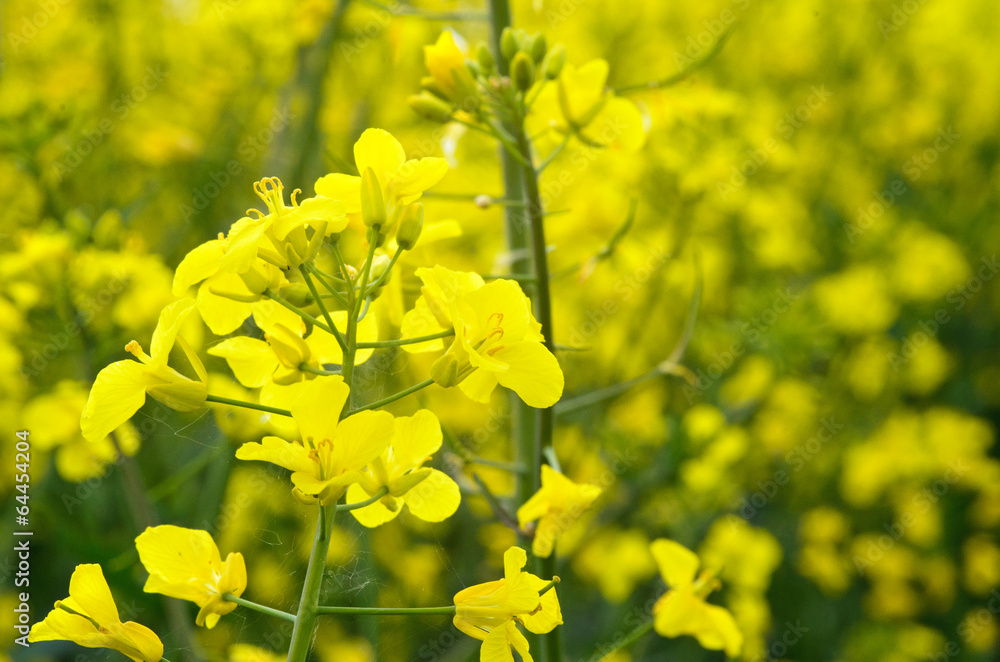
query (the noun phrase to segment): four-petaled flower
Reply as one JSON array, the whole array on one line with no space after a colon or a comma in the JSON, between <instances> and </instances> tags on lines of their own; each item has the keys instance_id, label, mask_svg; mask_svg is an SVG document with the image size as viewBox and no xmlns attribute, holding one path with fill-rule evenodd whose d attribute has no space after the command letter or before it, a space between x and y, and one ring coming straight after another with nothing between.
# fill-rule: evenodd
<instances>
[{"instance_id":1,"label":"four-petaled flower","mask_svg":"<svg viewBox=\"0 0 1000 662\"><path fill-rule=\"evenodd\" d=\"M706 603L705 598L720 585L711 571L704 571L696 577L699 561L695 554L678 543L665 539L657 539L651 545L651 551L670 590L654 604L654 629L661 635L667 637L690 635L696 638L703 647L712 650L724 650L729 657L737 657L741 651L743 638L731 614L725 608Z\"/></svg>"},{"instance_id":2,"label":"four-petaled flower","mask_svg":"<svg viewBox=\"0 0 1000 662\"><path fill-rule=\"evenodd\" d=\"M163 646L156 634L143 625L130 621L122 623L111 592L100 566L96 564L84 564L76 567L70 579L68 598L56 602L55 607L44 620L33 625L28 636L28 642L63 640L72 641L87 648L107 648L119 651L136 662L156 662L162 658Z\"/></svg>"},{"instance_id":3,"label":"four-petaled flower","mask_svg":"<svg viewBox=\"0 0 1000 662\"><path fill-rule=\"evenodd\" d=\"M515 624L520 623L528 630L537 634L547 633L563 622L555 588L550 589L540 596L539 592L550 583L522 570L527 561L526 551L517 547L510 547L504 555L505 578L499 580L469 587L455 595L456 614L453 621L457 628L472 637L483 641L480 656L481 662L513 662L512 647L518 652L524 662L532 662L527 640Z\"/></svg>"},{"instance_id":4,"label":"four-petaled flower","mask_svg":"<svg viewBox=\"0 0 1000 662\"><path fill-rule=\"evenodd\" d=\"M539 520L533 537L532 551L535 556L547 557L552 553L555 540L569 528L601 493L601 489L593 485L578 485L546 464L541 467L541 489L537 492L516 511L519 524L523 529L529 521Z\"/></svg>"},{"instance_id":5,"label":"four-petaled flower","mask_svg":"<svg viewBox=\"0 0 1000 662\"><path fill-rule=\"evenodd\" d=\"M162 311L152 337L150 355L146 354L136 341L132 341L124 348L138 359L117 361L104 368L97 376L81 416L82 435L89 441L100 441L116 428L134 415L143 405L147 394L176 411L187 412L199 409L205 402L207 394L207 373L199 358L178 335L180 328L195 306L195 299L187 298L170 304ZM181 345L197 375L198 380L192 380L167 365L168 358L175 341Z\"/></svg>"},{"instance_id":6,"label":"four-petaled flower","mask_svg":"<svg viewBox=\"0 0 1000 662\"><path fill-rule=\"evenodd\" d=\"M442 434L440 424L436 416L428 410L419 410L413 417L395 417L391 446L371 462L356 484L351 485L347 493L347 502L352 503L361 502L377 494L384 488L388 491L380 500L368 506L350 511L359 522L368 527L376 527L395 518L405 504L412 514L425 521L440 522L454 514L460 502L459 487L448 475L436 469L421 466L442 446Z\"/></svg>"},{"instance_id":7,"label":"four-petaled flower","mask_svg":"<svg viewBox=\"0 0 1000 662\"><path fill-rule=\"evenodd\" d=\"M326 376L289 385L283 395L289 400L292 416L299 428L301 441L289 442L274 436L264 437L261 443L245 443L236 452L237 459L267 461L292 471L293 493L302 500L326 505L337 502L351 484L362 479L361 471L387 449L393 435L393 416L385 411L362 411L339 421L339 417L351 391L340 376Z\"/></svg>"},{"instance_id":8,"label":"four-petaled flower","mask_svg":"<svg viewBox=\"0 0 1000 662\"><path fill-rule=\"evenodd\" d=\"M224 563L215 542L206 531L188 529L170 525L162 525L148 528L136 538L136 546L142 563L150 575L144 587L144 592L161 594L195 603L201 608L196 618L197 625L213 629L220 617L233 611L237 605L222 598L227 593L239 597L246 588L247 578L244 557L239 553L230 553Z\"/></svg>"}]
</instances>

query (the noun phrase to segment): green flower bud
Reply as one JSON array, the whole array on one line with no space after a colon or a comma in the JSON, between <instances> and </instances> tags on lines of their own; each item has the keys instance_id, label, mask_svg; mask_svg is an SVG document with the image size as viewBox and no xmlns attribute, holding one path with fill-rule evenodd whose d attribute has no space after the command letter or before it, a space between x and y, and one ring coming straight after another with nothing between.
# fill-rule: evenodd
<instances>
[{"instance_id":1,"label":"green flower bud","mask_svg":"<svg viewBox=\"0 0 1000 662\"><path fill-rule=\"evenodd\" d=\"M279 290L279 296L297 307L303 307L313 303L313 298L311 292L306 284L302 283L292 283L281 287Z\"/></svg>"},{"instance_id":2,"label":"green flower bud","mask_svg":"<svg viewBox=\"0 0 1000 662\"><path fill-rule=\"evenodd\" d=\"M548 53L545 59L543 66L544 75L546 79L551 80L558 78L565 63L567 55L566 47L562 44L556 44Z\"/></svg>"},{"instance_id":3,"label":"green flower bud","mask_svg":"<svg viewBox=\"0 0 1000 662\"><path fill-rule=\"evenodd\" d=\"M410 96L407 101L413 110L426 119L437 122L446 123L450 121L453 111L452 106L443 100L425 91L419 94Z\"/></svg>"},{"instance_id":4,"label":"green flower bud","mask_svg":"<svg viewBox=\"0 0 1000 662\"><path fill-rule=\"evenodd\" d=\"M540 33L534 36L529 49L527 49L531 56L534 63L537 64L541 63L545 56L547 51L547 43L544 34Z\"/></svg>"},{"instance_id":5,"label":"green flower bud","mask_svg":"<svg viewBox=\"0 0 1000 662\"><path fill-rule=\"evenodd\" d=\"M509 27L504 29L501 35L500 44L501 53L507 61L511 61L519 50L519 45L513 30Z\"/></svg>"},{"instance_id":6,"label":"green flower bud","mask_svg":"<svg viewBox=\"0 0 1000 662\"><path fill-rule=\"evenodd\" d=\"M362 218L365 225L371 228L376 226L380 227L384 225L386 220L386 209L379 181L373 169L369 166L362 174L361 197L361 204Z\"/></svg>"},{"instance_id":7,"label":"green flower bud","mask_svg":"<svg viewBox=\"0 0 1000 662\"><path fill-rule=\"evenodd\" d=\"M407 206L403 213L397 233L396 240L399 247L405 250L411 250L417 242L422 230L424 212L422 203L414 203Z\"/></svg>"},{"instance_id":8,"label":"green flower bud","mask_svg":"<svg viewBox=\"0 0 1000 662\"><path fill-rule=\"evenodd\" d=\"M534 82L535 71L534 70L534 65L529 57L524 52L518 52L515 56L511 64L511 79L516 89L523 92L531 88Z\"/></svg>"},{"instance_id":9,"label":"green flower bud","mask_svg":"<svg viewBox=\"0 0 1000 662\"><path fill-rule=\"evenodd\" d=\"M366 234L366 238L369 244L374 243L376 247L381 247L385 243L386 235L372 228L368 228Z\"/></svg>"},{"instance_id":10,"label":"green flower bud","mask_svg":"<svg viewBox=\"0 0 1000 662\"><path fill-rule=\"evenodd\" d=\"M69 234L80 240L85 240L90 234L92 227L91 221L87 216L77 209L72 209L66 215L64 221L65 228Z\"/></svg>"},{"instance_id":11,"label":"green flower bud","mask_svg":"<svg viewBox=\"0 0 1000 662\"><path fill-rule=\"evenodd\" d=\"M391 258L387 255L378 255L374 257L370 271L369 278L370 283L374 282L386 274L387 271L391 262ZM385 277L388 279L389 275Z\"/></svg>"},{"instance_id":12,"label":"green flower bud","mask_svg":"<svg viewBox=\"0 0 1000 662\"><path fill-rule=\"evenodd\" d=\"M116 210L110 210L102 215L95 224L93 230L93 240L96 246L103 249L114 248L118 246L121 235L122 225L121 214Z\"/></svg>"},{"instance_id":13,"label":"green flower bud","mask_svg":"<svg viewBox=\"0 0 1000 662\"><path fill-rule=\"evenodd\" d=\"M495 71L495 62L492 54L488 46L484 43L480 42L476 50L476 59L479 64L483 74L489 76Z\"/></svg>"}]
</instances>

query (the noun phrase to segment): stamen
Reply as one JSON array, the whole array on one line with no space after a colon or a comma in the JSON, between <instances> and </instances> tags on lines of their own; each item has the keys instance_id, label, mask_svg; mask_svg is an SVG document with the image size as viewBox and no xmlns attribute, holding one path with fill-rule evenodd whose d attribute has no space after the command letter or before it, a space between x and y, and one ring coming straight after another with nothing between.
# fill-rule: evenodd
<instances>
[{"instance_id":1,"label":"stamen","mask_svg":"<svg viewBox=\"0 0 1000 662\"><path fill-rule=\"evenodd\" d=\"M494 317L497 317L496 328L499 328L502 323L503 319L503 313L496 312L491 314L487 320L487 327L490 323Z\"/></svg>"},{"instance_id":2,"label":"stamen","mask_svg":"<svg viewBox=\"0 0 1000 662\"><path fill-rule=\"evenodd\" d=\"M489 349L485 352L488 356L492 356L498 352L499 351L505 348L505 345L499 345Z\"/></svg>"},{"instance_id":3,"label":"stamen","mask_svg":"<svg viewBox=\"0 0 1000 662\"><path fill-rule=\"evenodd\" d=\"M254 220L260 220L264 218L264 214L255 208L252 208L245 211L246 215L249 216L252 214L255 214L257 218Z\"/></svg>"},{"instance_id":4,"label":"stamen","mask_svg":"<svg viewBox=\"0 0 1000 662\"><path fill-rule=\"evenodd\" d=\"M132 340L124 347L125 351L132 354L138 358L144 353L139 344L136 340Z\"/></svg>"},{"instance_id":5,"label":"stamen","mask_svg":"<svg viewBox=\"0 0 1000 662\"><path fill-rule=\"evenodd\" d=\"M291 203L292 207L297 207L298 203L296 200L296 195L302 193L301 189L296 188L292 192L290 197L291 199Z\"/></svg>"}]
</instances>

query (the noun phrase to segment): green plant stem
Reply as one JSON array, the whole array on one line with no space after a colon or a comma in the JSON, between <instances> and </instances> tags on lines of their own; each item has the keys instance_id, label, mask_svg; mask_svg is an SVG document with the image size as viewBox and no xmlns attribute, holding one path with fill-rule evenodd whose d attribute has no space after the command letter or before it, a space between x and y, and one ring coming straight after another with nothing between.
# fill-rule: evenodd
<instances>
[{"instance_id":1,"label":"green plant stem","mask_svg":"<svg viewBox=\"0 0 1000 662\"><path fill-rule=\"evenodd\" d=\"M340 346L343 352L346 348L346 342L344 338L336 327L328 310L322 300L322 298L313 282L308 269L304 265L300 265L300 271L315 301L335 338Z\"/></svg>"},{"instance_id":2,"label":"green plant stem","mask_svg":"<svg viewBox=\"0 0 1000 662\"><path fill-rule=\"evenodd\" d=\"M332 371L314 368L308 365L303 363L298 366L299 371L308 373L320 376L326 376L337 375L342 374L338 371Z\"/></svg>"},{"instance_id":3,"label":"green plant stem","mask_svg":"<svg viewBox=\"0 0 1000 662\"><path fill-rule=\"evenodd\" d=\"M600 659L605 660L615 652L626 649L632 645L642 637L653 629L654 622L651 620L636 628L620 641L612 648L606 651Z\"/></svg>"},{"instance_id":4,"label":"green plant stem","mask_svg":"<svg viewBox=\"0 0 1000 662\"><path fill-rule=\"evenodd\" d=\"M413 344L449 337L454 335L454 328L437 333L413 338L403 338L394 340L367 342L363 342L356 344L359 349L396 347L397 346Z\"/></svg>"},{"instance_id":5,"label":"green plant stem","mask_svg":"<svg viewBox=\"0 0 1000 662\"><path fill-rule=\"evenodd\" d=\"M319 606L317 610L318 614L325 615L339 614L344 615L391 616L428 615L454 615L456 611L456 606L435 607L405 608L383 608L373 607L369 608L359 607Z\"/></svg>"},{"instance_id":6,"label":"green plant stem","mask_svg":"<svg viewBox=\"0 0 1000 662\"><path fill-rule=\"evenodd\" d=\"M355 414L362 411L373 409L384 406L398 400L422 389L434 383L433 379L426 380L385 398L353 409L346 413L345 417Z\"/></svg>"},{"instance_id":7,"label":"green plant stem","mask_svg":"<svg viewBox=\"0 0 1000 662\"><path fill-rule=\"evenodd\" d=\"M277 293L267 290L264 294L273 301L295 313L315 326L324 330L338 338L338 342L343 342L345 341L336 327L330 326L305 312L305 311L279 296Z\"/></svg>"},{"instance_id":8,"label":"green plant stem","mask_svg":"<svg viewBox=\"0 0 1000 662\"><path fill-rule=\"evenodd\" d=\"M228 593L223 595L223 600L235 603L239 605L258 612L273 616L280 619L294 623L297 620L295 615L249 601Z\"/></svg>"},{"instance_id":9,"label":"green plant stem","mask_svg":"<svg viewBox=\"0 0 1000 662\"><path fill-rule=\"evenodd\" d=\"M347 504L340 504L336 506L337 512L343 512L363 508L376 502L388 493L388 487L383 486L376 494L365 500L358 502Z\"/></svg>"},{"instance_id":10,"label":"green plant stem","mask_svg":"<svg viewBox=\"0 0 1000 662\"><path fill-rule=\"evenodd\" d=\"M206 401L235 406L291 417L292 415L290 411L284 409L226 398L221 396L215 396L210 394L206 396Z\"/></svg>"},{"instance_id":11,"label":"green plant stem","mask_svg":"<svg viewBox=\"0 0 1000 662\"><path fill-rule=\"evenodd\" d=\"M326 559L331 539L330 532L336 512L336 508L320 507L312 551L310 557L290 643L287 662L305 662L309 652L319 606L319 600Z\"/></svg>"},{"instance_id":12,"label":"green plant stem","mask_svg":"<svg viewBox=\"0 0 1000 662\"><path fill-rule=\"evenodd\" d=\"M382 283L391 273L391 271L401 255L405 250L401 247L398 246L392 257L389 264L383 273L373 282L367 287L367 291L364 293L364 297L370 296Z\"/></svg>"}]
</instances>

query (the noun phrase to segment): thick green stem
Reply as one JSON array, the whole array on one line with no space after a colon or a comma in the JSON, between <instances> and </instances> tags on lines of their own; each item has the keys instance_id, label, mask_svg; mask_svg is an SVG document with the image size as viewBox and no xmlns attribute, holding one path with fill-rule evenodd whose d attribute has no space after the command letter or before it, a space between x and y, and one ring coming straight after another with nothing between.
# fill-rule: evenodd
<instances>
[{"instance_id":1,"label":"thick green stem","mask_svg":"<svg viewBox=\"0 0 1000 662\"><path fill-rule=\"evenodd\" d=\"M320 507L318 516L315 535L299 605L295 618L295 623L287 659L288 662L305 662L310 649L316 618L318 614L320 593L325 566L325 562L331 540L330 531L337 510L332 507Z\"/></svg>"}]
</instances>

